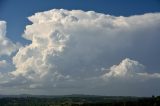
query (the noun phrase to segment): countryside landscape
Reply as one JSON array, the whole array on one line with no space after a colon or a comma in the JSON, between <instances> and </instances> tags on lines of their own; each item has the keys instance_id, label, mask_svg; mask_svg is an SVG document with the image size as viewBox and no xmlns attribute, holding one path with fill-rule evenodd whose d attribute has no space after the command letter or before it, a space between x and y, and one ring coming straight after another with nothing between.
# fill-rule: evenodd
<instances>
[{"instance_id":1,"label":"countryside landscape","mask_svg":"<svg viewBox=\"0 0 160 106\"><path fill-rule=\"evenodd\" d=\"M0 0L0 106L160 106L160 0Z\"/></svg>"}]
</instances>

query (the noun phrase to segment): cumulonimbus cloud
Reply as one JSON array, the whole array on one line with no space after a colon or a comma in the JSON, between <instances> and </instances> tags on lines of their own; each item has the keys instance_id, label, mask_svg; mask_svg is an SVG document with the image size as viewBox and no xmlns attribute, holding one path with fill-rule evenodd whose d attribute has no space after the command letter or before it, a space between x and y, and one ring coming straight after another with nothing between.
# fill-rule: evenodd
<instances>
[{"instance_id":1,"label":"cumulonimbus cloud","mask_svg":"<svg viewBox=\"0 0 160 106\"><path fill-rule=\"evenodd\" d=\"M54 89L55 91L49 91L49 93L55 93L58 88L61 91L67 89L66 93L73 93L74 91L78 91L82 93L87 89L95 88L102 89L103 93L107 87L110 86L117 88L117 86L112 86L112 79L119 81L121 78L121 82L119 84L124 81L133 82L139 80L147 82L153 79L157 81L159 78L159 73L145 71L144 68L145 66L135 60L140 58L148 63L153 59L151 58L157 58L157 55L152 55L153 51L155 53L160 52L157 44L160 44L159 39L158 41L160 30L159 32L160 24L160 13L150 13L142 15L138 15L127 17L121 16L117 17L115 16L98 13L91 11L86 12L79 10L74 10L70 11L62 9L54 9L52 10L38 13L28 18L32 23L31 25L27 25L23 35L24 38L31 41L31 44L21 47L13 58L13 63L15 66L15 70L7 74L1 85L6 87L13 86L18 88L22 88L29 92L30 89L41 89L41 92L47 89ZM120 61L123 61L118 65L112 65ZM131 58L137 58L134 60L128 59ZM151 57L146 58L149 54ZM123 58L129 57L127 60ZM135 85L140 87L140 84ZM96 94L100 91L95 91ZM100 70L104 67L104 70Z\"/></svg>"}]
</instances>

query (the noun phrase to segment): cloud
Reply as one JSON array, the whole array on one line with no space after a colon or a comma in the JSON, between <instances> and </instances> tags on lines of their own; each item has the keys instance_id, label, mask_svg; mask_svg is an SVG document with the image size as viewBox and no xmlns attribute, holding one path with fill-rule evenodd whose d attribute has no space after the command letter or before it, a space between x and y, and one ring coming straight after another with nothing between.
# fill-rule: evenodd
<instances>
[{"instance_id":1,"label":"cloud","mask_svg":"<svg viewBox=\"0 0 160 106\"><path fill-rule=\"evenodd\" d=\"M150 69L154 70L154 68L158 67L158 62L160 50L158 46L160 44L159 40L160 26L160 13L150 13L142 15L137 15L128 17L108 15L91 11L86 12L79 10L74 10L70 11L62 9L52 9L54 10L36 13L28 18L32 23L31 25L27 25L23 35L24 38L32 42L20 48L13 58L13 63L15 66L15 70L11 72L2 75L3 83L0 83L1 87L13 87L15 91L20 88L22 93L27 92L35 93L54 94L85 93L104 94L107 90L111 92L110 95L114 95L114 92L123 95L123 88L135 87L139 88L142 84L145 86L155 84L154 87L150 88L150 91L154 91L154 88L160 88L160 86L156 86L157 82L155 81L159 81L159 71L153 72ZM145 95L145 92L141 92L141 88L138 95ZM124 95L130 94L134 94L135 92L129 91ZM118 65L111 66L122 60L124 60ZM111 87L116 90L110 91L108 87ZM146 65L139 64L138 60ZM150 68L145 71L145 66ZM2 36L5 32L0 31ZM141 79L141 83L136 81ZM121 90L117 90L118 86L119 86ZM133 58L135 60L130 60L129 58ZM137 82L138 85L132 83ZM128 87L129 84L133 85ZM104 67L104 70L100 70ZM9 49L6 45L7 50ZM123 58L130 57L127 59Z\"/></svg>"},{"instance_id":2,"label":"cloud","mask_svg":"<svg viewBox=\"0 0 160 106\"><path fill-rule=\"evenodd\" d=\"M6 60L2 60L1 62L0 60L0 67L2 67L6 66Z\"/></svg>"},{"instance_id":3,"label":"cloud","mask_svg":"<svg viewBox=\"0 0 160 106\"><path fill-rule=\"evenodd\" d=\"M114 65L108 69L110 71L106 73L101 77L105 80L114 80L112 79L119 80L133 80L137 81L136 80L140 81L147 80L153 78L153 79L156 78L160 78L160 73L155 73L151 74L144 71L144 65L141 64L137 61L132 60L128 58L127 58L123 60L122 61L119 65Z\"/></svg>"},{"instance_id":4,"label":"cloud","mask_svg":"<svg viewBox=\"0 0 160 106\"><path fill-rule=\"evenodd\" d=\"M0 73L4 73L9 72L12 68L12 66L8 61L4 60L0 60Z\"/></svg>"},{"instance_id":5,"label":"cloud","mask_svg":"<svg viewBox=\"0 0 160 106\"><path fill-rule=\"evenodd\" d=\"M7 39L6 32L6 22L4 21L0 21L0 69L1 77L2 77L4 73L8 73L9 71L13 71L14 67L11 60L12 56L10 55L14 53L19 49L20 46L20 43L13 43L8 37Z\"/></svg>"},{"instance_id":6,"label":"cloud","mask_svg":"<svg viewBox=\"0 0 160 106\"><path fill-rule=\"evenodd\" d=\"M18 44L15 44L10 40L6 37L6 22L4 21L0 21L0 56L3 55L10 55L17 50L20 46L20 44L16 43Z\"/></svg>"}]
</instances>

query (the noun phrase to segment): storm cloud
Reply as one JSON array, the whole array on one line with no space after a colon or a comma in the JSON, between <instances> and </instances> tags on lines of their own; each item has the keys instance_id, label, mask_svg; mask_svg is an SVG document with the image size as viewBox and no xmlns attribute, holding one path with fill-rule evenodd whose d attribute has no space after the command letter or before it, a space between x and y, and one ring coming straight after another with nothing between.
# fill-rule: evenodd
<instances>
[{"instance_id":1,"label":"storm cloud","mask_svg":"<svg viewBox=\"0 0 160 106\"><path fill-rule=\"evenodd\" d=\"M53 9L53 10L37 13L27 18L33 23L31 25L27 25L23 35L23 38L32 42L20 48L13 58L12 62L16 70L0 75L4 82L0 84L0 86L8 89L11 87L22 90L22 92L33 93L39 92L43 93L54 94L89 93L90 94L129 95L150 95L154 91L155 95L159 93L158 89L160 88L157 83L160 79L159 66L158 67L160 56L159 57L160 50L158 46L160 44L159 40L160 26L160 13L151 13L126 17L122 16L115 16L89 11L74 10L70 11L62 9ZM12 54L10 53L16 49L8 49L17 47L9 39L9 46L3 46L0 43L0 48L4 48L6 54ZM0 33L4 39L5 32L1 31L5 27L0 27ZM148 88L145 90L141 89L144 87ZM0 51L1 55L5 53ZM146 93L149 88L150 92ZM128 89L128 92L124 92ZM135 94L136 90L138 94Z\"/></svg>"}]
</instances>

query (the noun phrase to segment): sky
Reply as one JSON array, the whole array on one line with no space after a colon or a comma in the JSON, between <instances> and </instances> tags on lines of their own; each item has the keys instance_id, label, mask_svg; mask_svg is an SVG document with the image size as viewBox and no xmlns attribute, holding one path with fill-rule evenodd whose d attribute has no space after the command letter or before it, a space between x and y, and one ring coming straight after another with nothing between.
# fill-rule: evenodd
<instances>
[{"instance_id":1,"label":"sky","mask_svg":"<svg viewBox=\"0 0 160 106\"><path fill-rule=\"evenodd\" d=\"M0 94L34 94L55 95L78 94L89 94L115 96L143 96L160 95L160 87L159 83L160 79L160 66L159 68L160 52L159 43L160 35L160 1L158 0L110 0L91 0L93 1L85 0L28 0L0 0L0 81Z\"/></svg>"}]
</instances>

